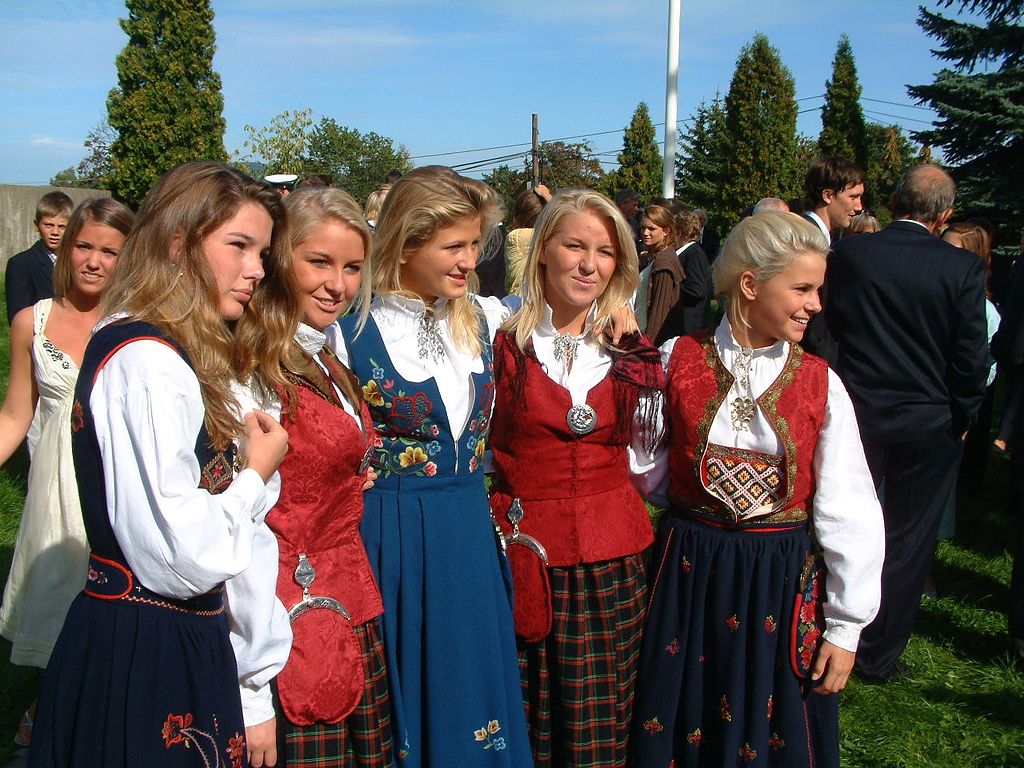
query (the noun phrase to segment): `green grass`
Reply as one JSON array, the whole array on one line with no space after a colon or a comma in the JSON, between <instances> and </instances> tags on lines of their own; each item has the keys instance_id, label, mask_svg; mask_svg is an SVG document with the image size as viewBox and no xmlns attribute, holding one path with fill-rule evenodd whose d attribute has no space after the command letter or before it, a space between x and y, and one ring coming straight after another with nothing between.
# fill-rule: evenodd
<instances>
[{"instance_id":1,"label":"green grass","mask_svg":"<svg viewBox=\"0 0 1024 768\"><path fill-rule=\"evenodd\" d=\"M915 634L903 657L909 668L906 675L883 686L867 685L854 678L841 696L842 764L847 768L986 768L1024 765L1024 664L1009 652L1006 621L1011 561L1004 544L1011 540L1012 523L1005 511L1004 492L1011 470L1007 461L991 458L985 492L961 505L956 539L940 544L933 573L942 598L923 604ZM11 740L22 711L35 696L39 671L9 665L10 644L0 639L0 765L6 763L14 749ZM0 472L0 575L8 571L21 513L27 464L23 456L15 456ZM9 365L8 334L0 332L0 387L5 391ZM0 313L6 315L0 290Z\"/></svg>"}]
</instances>

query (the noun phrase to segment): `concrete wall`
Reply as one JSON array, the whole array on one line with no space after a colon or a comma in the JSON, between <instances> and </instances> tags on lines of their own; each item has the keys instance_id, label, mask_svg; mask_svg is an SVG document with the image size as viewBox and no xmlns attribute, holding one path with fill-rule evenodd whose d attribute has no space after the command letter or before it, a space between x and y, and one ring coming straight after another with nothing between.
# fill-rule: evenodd
<instances>
[{"instance_id":1,"label":"concrete wall","mask_svg":"<svg viewBox=\"0 0 1024 768\"><path fill-rule=\"evenodd\" d=\"M38 239L38 233L34 226L35 208L38 201L43 195L58 189L69 195L76 205L88 199L96 197L110 197L110 191L39 186L6 185L0 184L0 270L5 270L8 259L15 254L28 248Z\"/></svg>"}]
</instances>

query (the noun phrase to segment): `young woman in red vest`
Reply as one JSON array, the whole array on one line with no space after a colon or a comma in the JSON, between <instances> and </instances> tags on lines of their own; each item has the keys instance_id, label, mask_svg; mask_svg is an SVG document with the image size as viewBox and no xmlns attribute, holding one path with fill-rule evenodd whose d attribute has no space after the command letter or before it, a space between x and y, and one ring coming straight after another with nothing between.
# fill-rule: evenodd
<instances>
[{"instance_id":1,"label":"young woman in red vest","mask_svg":"<svg viewBox=\"0 0 1024 768\"><path fill-rule=\"evenodd\" d=\"M713 271L717 294L725 301L726 315L714 335L672 338L661 349L668 370L664 409L667 443L648 475L652 500L666 506L652 560L651 603L646 624L633 726L634 765L649 767L747 764L839 766L837 692L846 686L861 630L877 613L884 542L881 512L866 463L853 410L842 383L823 361L798 347L809 318L821 310L818 293L824 278L827 242L815 226L791 213L767 212L743 220L729 236Z\"/></svg>"},{"instance_id":2,"label":"young woman in red vest","mask_svg":"<svg viewBox=\"0 0 1024 768\"><path fill-rule=\"evenodd\" d=\"M280 749L283 765L388 768L394 763L384 654L377 626L382 600L359 532L373 426L354 377L327 346L325 332L353 302L369 310L369 280L362 280L370 265L371 234L358 205L347 192L333 188L309 188L292 193L285 199L292 252L292 288L302 316L286 363L291 386L268 410L278 417L289 435L289 452L280 466L280 498L265 520L273 535L257 545L253 566L230 586L236 646L253 765L273 765ZM276 717L269 684L272 673L284 665L276 681Z\"/></svg>"},{"instance_id":3,"label":"young woman in red vest","mask_svg":"<svg viewBox=\"0 0 1024 768\"><path fill-rule=\"evenodd\" d=\"M625 766L647 582L642 553L654 539L649 518L641 497L631 482L628 448L653 433L651 388L660 389L664 379L657 350L638 332L611 346L599 331L629 304L638 282L638 263L631 230L612 201L595 192L579 190L557 194L540 214L524 267L522 308L504 323L495 340L496 401L491 444L495 473L491 497L492 514L504 533L512 566L519 656L535 763L539 766Z\"/></svg>"}]
</instances>

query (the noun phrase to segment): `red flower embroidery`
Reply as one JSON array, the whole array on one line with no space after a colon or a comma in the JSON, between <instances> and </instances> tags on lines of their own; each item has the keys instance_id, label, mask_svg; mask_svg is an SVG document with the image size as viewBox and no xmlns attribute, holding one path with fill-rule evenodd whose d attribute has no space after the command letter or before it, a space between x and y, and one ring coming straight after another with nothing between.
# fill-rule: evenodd
<instances>
[{"instance_id":1,"label":"red flower embroidery","mask_svg":"<svg viewBox=\"0 0 1024 768\"><path fill-rule=\"evenodd\" d=\"M731 722L733 718L730 710L730 706L728 702L727 697L723 695L720 702L720 716L723 721Z\"/></svg>"},{"instance_id":2,"label":"red flower embroidery","mask_svg":"<svg viewBox=\"0 0 1024 768\"><path fill-rule=\"evenodd\" d=\"M643 723L643 727L650 735L654 735L663 731L664 727L660 722L659 718L656 716Z\"/></svg>"},{"instance_id":3,"label":"red flower embroidery","mask_svg":"<svg viewBox=\"0 0 1024 768\"><path fill-rule=\"evenodd\" d=\"M73 432L79 432L84 426L84 418L83 409L80 400L75 400L72 410L71 417L71 428Z\"/></svg>"},{"instance_id":4,"label":"red flower embroidery","mask_svg":"<svg viewBox=\"0 0 1024 768\"><path fill-rule=\"evenodd\" d=\"M773 713L773 708L774 704L772 695L770 695L767 704L767 717L770 721Z\"/></svg>"},{"instance_id":5,"label":"red flower embroidery","mask_svg":"<svg viewBox=\"0 0 1024 768\"><path fill-rule=\"evenodd\" d=\"M679 650L679 644L677 639L673 639L670 644L665 647L666 652L673 656L677 654Z\"/></svg>"},{"instance_id":6,"label":"red flower embroidery","mask_svg":"<svg viewBox=\"0 0 1024 768\"><path fill-rule=\"evenodd\" d=\"M410 396L397 396L392 399L392 407L386 418L387 423L397 435L411 435L416 433L423 424L426 418L432 411L432 404L426 394L422 392L417 392Z\"/></svg>"},{"instance_id":7,"label":"red flower embroidery","mask_svg":"<svg viewBox=\"0 0 1024 768\"><path fill-rule=\"evenodd\" d=\"M700 728L697 728L686 736L686 739L689 744L695 747L700 747L702 739L702 734Z\"/></svg>"},{"instance_id":8,"label":"red flower embroidery","mask_svg":"<svg viewBox=\"0 0 1024 768\"><path fill-rule=\"evenodd\" d=\"M772 615L768 615L765 619L764 624L764 628L766 632L771 633L775 632L777 625L775 620Z\"/></svg>"},{"instance_id":9,"label":"red flower embroidery","mask_svg":"<svg viewBox=\"0 0 1024 768\"><path fill-rule=\"evenodd\" d=\"M429 477L436 475L437 465L433 462L428 462L424 468L424 474Z\"/></svg>"},{"instance_id":10,"label":"red flower embroidery","mask_svg":"<svg viewBox=\"0 0 1024 768\"><path fill-rule=\"evenodd\" d=\"M393 389L395 383L394 379L386 379L383 384L383 388L386 390L390 390Z\"/></svg>"},{"instance_id":11,"label":"red flower embroidery","mask_svg":"<svg viewBox=\"0 0 1024 768\"><path fill-rule=\"evenodd\" d=\"M812 623L815 621L816 607L815 603L808 603L806 602L801 605L800 612L800 623Z\"/></svg>"},{"instance_id":12,"label":"red flower embroidery","mask_svg":"<svg viewBox=\"0 0 1024 768\"><path fill-rule=\"evenodd\" d=\"M757 757L757 752L746 742L743 747L738 750L738 755L745 763L749 763Z\"/></svg>"},{"instance_id":13,"label":"red flower embroidery","mask_svg":"<svg viewBox=\"0 0 1024 768\"><path fill-rule=\"evenodd\" d=\"M242 764L242 756L245 750L245 737L236 731L235 736L229 739L229 745L226 751L231 762L231 768L241 768Z\"/></svg>"},{"instance_id":14,"label":"red flower embroidery","mask_svg":"<svg viewBox=\"0 0 1024 768\"><path fill-rule=\"evenodd\" d=\"M690 562L686 556L684 555L681 562L682 569L685 573L689 573L692 567Z\"/></svg>"},{"instance_id":15,"label":"red flower embroidery","mask_svg":"<svg viewBox=\"0 0 1024 768\"><path fill-rule=\"evenodd\" d=\"M738 615L734 614L725 621L730 630L734 632L738 629L740 624L737 616Z\"/></svg>"},{"instance_id":16,"label":"red flower embroidery","mask_svg":"<svg viewBox=\"0 0 1024 768\"><path fill-rule=\"evenodd\" d=\"M698 661L700 664L704 664L706 660L706 656L705 655L701 655L698 657Z\"/></svg>"},{"instance_id":17,"label":"red flower embroidery","mask_svg":"<svg viewBox=\"0 0 1024 768\"><path fill-rule=\"evenodd\" d=\"M769 738L768 742L771 747L773 751L777 751L785 746L785 742L778 734L773 732L772 736Z\"/></svg>"},{"instance_id":18,"label":"red flower embroidery","mask_svg":"<svg viewBox=\"0 0 1024 768\"><path fill-rule=\"evenodd\" d=\"M169 748L173 745L184 741L185 735L181 732L186 728L190 727L193 721L193 716L190 712L184 715L176 715L169 713L166 721L163 726L161 734L165 741L165 748Z\"/></svg>"}]
</instances>

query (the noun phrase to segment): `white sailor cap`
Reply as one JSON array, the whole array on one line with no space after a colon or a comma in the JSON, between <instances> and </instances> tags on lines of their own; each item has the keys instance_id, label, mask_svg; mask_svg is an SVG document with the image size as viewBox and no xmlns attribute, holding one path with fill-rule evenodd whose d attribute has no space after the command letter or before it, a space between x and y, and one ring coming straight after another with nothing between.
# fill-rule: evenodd
<instances>
[{"instance_id":1,"label":"white sailor cap","mask_svg":"<svg viewBox=\"0 0 1024 768\"><path fill-rule=\"evenodd\" d=\"M281 188L289 190L293 189L298 178L297 174L280 173L265 176L264 179L267 183L276 188Z\"/></svg>"}]
</instances>

